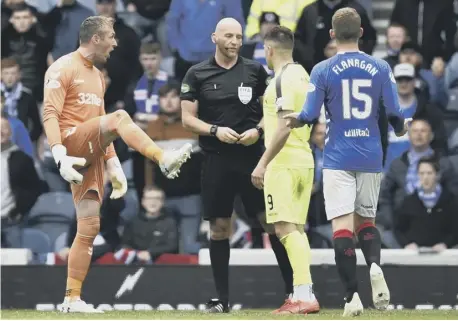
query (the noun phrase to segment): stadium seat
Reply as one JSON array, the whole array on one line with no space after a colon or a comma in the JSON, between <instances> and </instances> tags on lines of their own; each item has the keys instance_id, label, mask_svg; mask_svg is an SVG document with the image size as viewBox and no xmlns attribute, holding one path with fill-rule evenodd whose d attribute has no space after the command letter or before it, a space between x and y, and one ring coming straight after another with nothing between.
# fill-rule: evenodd
<instances>
[{"instance_id":1,"label":"stadium seat","mask_svg":"<svg viewBox=\"0 0 458 321\"><path fill-rule=\"evenodd\" d=\"M59 252L59 251L67 246L67 238L68 232L63 232L65 233L60 234L57 238L54 243L54 252Z\"/></svg>"},{"instance_id":2,"label":"stadium seat","mask_svg":"<svg viewBox=\"0 0 458 321\"><path fill-rule=\"evenodd\" d=\"M449 156L450 161L454 169L455 173L457 173L458 175L458 154L454 154L456 155Z\"/></svg>"},{"instance_id":3,"label":"stadium seat","mask_svg":"<svg viewBox=\"0 0 458 321\"><path fill-rule=\"evenodd\" d=\"M26 228L22 230L21 241L21 248L28 248L34 253L47 253L52 251L52 247L50 238L43 232L39 230L31 228Z\"/></svg>"},{"instance_id":4,"label":"stadium seat","mask_svg":"<svg viewBox=\"0 0 458 321\"><path fill-rule=\"evenodd\" d=\"M5 239L6 247L11 248L20 248L21 246L21 233L22 227L18 224L8 226L4 226L2 223L2 235L3 235Z\"/></svg>"},{"instance_id":5,"label":"stadium seat","mask_svg":"<svg viewBox=\"0 0 458 321\"><path fill-rule=\"evenodd\" d=\"M156 264L175 265L197 265L198 263L198 256L196 255L176 254L172 254L166 253L159 256L154 263Z\"/></svg>"},{"instance_id":6,"label":"stadium seat","mask_svg":"<svg viewBox=\"0 0 458 321\"><path fill-rule=\"evenodd\" d=\"M59 237L60 236L64 233L68 232L70 227L70 223L64 222L57 222L47 221L39 222L41 221L37 221L32 224L28 224L28 227L30 227L41 231L46 234L49 238L52 244L56 244L55 243Z\"/></svg>"},{"instance_id":7,"label":"stadium seat","mask_svg":"<svg viewBox=\"0 0 458 321\"><path fill-rule=\"evenodd\" d=\"M57 222L55 221L71 222L74 218L75 214L75 210L73 200L71 193L63 192L49 192L51 193L46 193L40 196L28 215L28 219L29 223L34 222L40 221L41 222L48 221Z\"/></svg>"},{"instance_id":8,"label":"stadium seat","mask_svg":"<svg viewBox=\"0 0 458 321\"><path fill-rule=\"evenodd\" d=\"M40 196L28 215L26 225L41 231L45 233L50 238L51 244L55 244L58 237L69 230L69 227L75 216L75 210L73 200L71 193L63 192L50 192Z\"/></svg>"},{"instance_id":9,"label":"stadium seat","mask_svg":"<svg viewBox=\"0 0 458 321\"><path fill-rule=\"evenodd\" d=\"M140 209L138 197L136 193L135 189L129 188L126 193L124 197L125 205L124 209L120 212L121 222L122 226L123 225L127 223L137 216Z\"/></svg>"},{"instance_id":10,"label":"stadium seat","mask_svg":"<svg viewBox=\"0 0 458 321\"><path fill-rule=\"evenodd\" d=\"M450 154L454 154L458 153L458 128L453 131L453 133L449 136L448 145L448 146Z\"/></svg>"}]
</instances>

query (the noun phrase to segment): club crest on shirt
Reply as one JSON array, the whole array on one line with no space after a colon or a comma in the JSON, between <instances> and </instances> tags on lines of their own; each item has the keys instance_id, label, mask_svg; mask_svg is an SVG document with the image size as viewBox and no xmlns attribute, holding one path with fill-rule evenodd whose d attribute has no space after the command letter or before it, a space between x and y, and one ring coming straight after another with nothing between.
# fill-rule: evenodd
<instances>
[{"instance_id":1,"label":"club crest on shirt","mask_svg":"<svg viewBox=\"0 0 458 321\"><path fill-rule=\"evenodd\" d=\"M45 85L45 88L54 89L56 89L60 87L60 82L58 80L54 79L48 78Z\"/></svg>"},{"instance_id":2,"label":"club crest on shirt","mask_svg":"<svg viewBox=\"0 0 458 321\"><path fill-rule=\"evenodd\" d=\"M239 99L243 104L247 104L251 101L252 97L252 88L250 87L243 87L243 82L238 88L238 95Z\"/></svg>"},{"instance_id":3,"label":"club crest on shirt","mask_svg":"<svg viewBox=\"0 0 458 321\"><path fill-rule=\"evenodd\" d=\"M183 83L181 86L181 91L182 93L186 93L190 91L190 86L187 84Z\"/></svg>"}]
</instances>

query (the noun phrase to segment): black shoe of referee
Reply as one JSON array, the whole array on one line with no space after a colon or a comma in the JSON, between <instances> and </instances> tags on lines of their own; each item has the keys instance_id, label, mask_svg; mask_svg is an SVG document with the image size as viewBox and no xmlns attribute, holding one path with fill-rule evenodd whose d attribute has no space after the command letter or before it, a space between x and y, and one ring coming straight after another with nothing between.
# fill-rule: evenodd
<instances>
[{"instance_id":1,"label":"black shoe of referee","mask_svg":"<svg viewBox=\"0 0 458 321\"><path fill-rule=\"evenodd\" d=\"M208 313L228 313L230 312L228 303L226 302L224 302L218 299L211 299L208 303L207 301L205 312Z\"/></svg>"}]
</instances>

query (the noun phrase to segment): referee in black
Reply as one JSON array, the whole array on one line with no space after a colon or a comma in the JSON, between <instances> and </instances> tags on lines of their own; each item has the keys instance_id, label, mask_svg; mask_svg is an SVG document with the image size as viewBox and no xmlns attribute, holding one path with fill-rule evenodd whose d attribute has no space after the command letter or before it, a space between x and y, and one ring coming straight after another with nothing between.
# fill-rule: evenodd
<instances>
[{"instance_id":1,"label":"referee in black","mask_svg":"<svg viewBox=\"0 0 458 321\"><path fill-rule=\"evenodd\" d=\"M224 18L217 25L211 39L216 45L215 56L190 68L183 80L181 91L182 121L185 128L199 135L199 143L204 154L204 160L202 165L201 190L204 214L204 219L209 220L211 229L210 254L213 275L218 297L209 301L207 305L207 312L218 313L229 312L229 270L231 218L236 195L240 195L247 215L251 217L258 217L269 235L285 284L286 294L293 293L292 269L285 250L276 236L274 230L265 224L265 209L263 192L255 188L251 182L251 173L256 166L264 150L261 138L263 134L262 110L261 101L268 82L268 75L261 63L238 56L242 42L242 26L233 18Z\"/></svg>"}]
</instances>

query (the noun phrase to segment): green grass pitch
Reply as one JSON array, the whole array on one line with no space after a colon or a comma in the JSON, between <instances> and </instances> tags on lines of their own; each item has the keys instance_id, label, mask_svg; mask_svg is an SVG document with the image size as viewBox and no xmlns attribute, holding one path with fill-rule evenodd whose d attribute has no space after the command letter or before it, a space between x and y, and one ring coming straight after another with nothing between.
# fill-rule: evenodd
<instances>
[{"instance_id":1,"label":"green grass pitch","mask_svg":"<svg viewBox=\"0 0 458 321\"><path fill-rule=\"evenodd\" d=\"M92 319L103 320L107 319L130 320L138 319L145 320L163 319L168 320L176 319L181 320L270 320L302 320L306 319L313 320L328 320L343 319L342 314L343 310L328 310L324 309L318 314L305 316L303 315L277 316L270 314L270 310L243 310L231 312L230 314L208 314L198 311L118 311L106 312L103 314L64 314L57 312L44 312L32 310L1 310L1 319L20 319L25 320L29 319L51 320L62 319L66 320L77 319ZM370 320L368 319L379 320L452 320L458 320L458 310L399 310L379 311L366 309L360 317L351 319Z\"/></svg>"}]
</instances>

